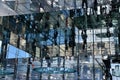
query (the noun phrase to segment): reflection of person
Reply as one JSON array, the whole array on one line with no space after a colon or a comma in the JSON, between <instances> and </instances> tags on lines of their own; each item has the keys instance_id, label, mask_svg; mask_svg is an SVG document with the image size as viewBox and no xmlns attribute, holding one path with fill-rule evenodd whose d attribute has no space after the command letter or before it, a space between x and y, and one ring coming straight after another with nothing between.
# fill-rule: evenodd
<instances>
[{"instance_id":1,"label":"reflection of person","mask_svg":"<svg viewBox=\"0 0 120 80\"><path fill-rule=\"evenodd\" d=\"M87 10L88 7L88 3L87 0L82 0L82 8L84 8L84 3Z\"/></svg>"},{"instance_id":2,"label":"reflection of person","mask_svg":"<svg viewBox=\"0 0 120 80\"><path fill-rule=\"evenodd\" d=\"M97 11L97 6L98 4L97 0L94 0L94 11Z\"/></svg>"},{"instance_id":3,"label":"reflection of person","mask_svg":"<svg viewBox=\"0 0 120 80\"><path fill-rule=\"evenodd\" d=\"M112 74L114 77L115 74L115 70L113 68L112 70Z\"/></svg>"},{"instance_id":4,"label":"reflection of person","mask_svg":"<svg viewBox=\"0 0 120 80\"><path fill-rule=\"evenodd\" d=\"M87 15L88 4L87 0L82 0L82 8L86 15Z\"/></svg>"},{"instance_id":5,"label":"reflection of person","mask_svg":"<svg viewBox=\"0 0 120 80\"><path fill-rule=\"evenodd\" d=\"M47 52L45 57L47 64L48 67L50 67L51 63L50 57L49 48L47 48Z\"/></svg>"},{"instance_id":6,"label":"reflection of person","mask_svg":"<svg viewBox=\"0 0 120 80\"><path fill-rule=\"evenodd\" d=\"M35 59L36 55L36 40L34 39L32 43L32 47L33 55L33 61Z\"/></svg>"},{"instance_id":7,"label":"reflection of person","mask_svg":"<svg viewBox=\"0 0 120 80\"><path fill-rule=\"evenodd\" d=\"M87 43L87 35L86 30L82 30L81 34L83 42L83 50L84 50Z\"/></svg>"},{"instance_id":8,"label":"reflection of person","mask_svg":"<svg viewBox=\"0 0 120 80\"><path fill-rule=\"evenodd\" d=\"M115 76L119 76L119 65L115 65Z\"/></svg>"},{"instance_id":9,"label":"reflection of person","mask_svg":"<svg viewBox=\"0 0 120 80\"><path fill-rule=\"evenodd\" d=\"M116 79L115 75L115 71L116 70L112 69L112 80L115 80Z\"/></svg>"},{"instance_id":10,"label":"reflection of person","mask_svg":"<svg viewBox=\"0 0 120 80\"><path fill-rule=\"evenodd\" d=\"M53 37L55 45L57 45L57 39L58 33L56 28L54 28L54 37Z\"/></svg>"},{"instance_id":11,"label":"reflection of person","mask_svg":"<svg viewBox=\"0 0 120 80\"><path fill-rule=\"evenodd\" d=\"M120 75L119 65L115 65L115 71L114 69L116 78L115 80L116 80L120 80L120 79L119 79Z\"/></svg>"}]
</instances>

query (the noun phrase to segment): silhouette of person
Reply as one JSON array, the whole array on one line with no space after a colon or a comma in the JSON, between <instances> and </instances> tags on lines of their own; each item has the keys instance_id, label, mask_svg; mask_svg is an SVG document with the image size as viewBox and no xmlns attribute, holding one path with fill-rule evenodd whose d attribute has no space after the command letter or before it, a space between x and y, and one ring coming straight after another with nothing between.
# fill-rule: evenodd
<instances>
[{"instance_id":1,"label":"silhouette of person","mask_svg":"<svg viewBox=\"0 0 120 80\"><path fill-rule=\"evenodd\" d=\"M94 11L97 12L97 4L98 6L97 0L94 0Z\"/></svg>"},{"instance_id":2,"label":"silhouette of person","mask_svg":"<svg viewBox=\"0 0 120 80\"><path fill-rule=\"evenodd\" d=\"M85 48L86 43L87 45L87 37L86 30L82 30L81 34L83 41L83 51Z\"/></svg>"},{"instance_id":3,"label":"silhouette of person","mask_svg":"<svg viewBox=\"0 0 120 80\"><path fill-rule=\"evenodd\" d=\"M84 6L85 6L86 9L88 8L88 3L87 0L82 0L82 8L84 8ZM85 4L85 5L84 5Z\"/></svg>"}]
</instances>

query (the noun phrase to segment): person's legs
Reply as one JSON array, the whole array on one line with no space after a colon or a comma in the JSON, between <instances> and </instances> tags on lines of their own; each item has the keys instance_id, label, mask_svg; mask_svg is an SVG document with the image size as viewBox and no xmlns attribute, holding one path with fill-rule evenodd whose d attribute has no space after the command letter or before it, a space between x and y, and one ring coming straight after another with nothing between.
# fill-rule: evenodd
<instances>
[{"instance_id":1,"label":"person's legs","mask_svg":"<svg viewBox=\"0 0 120 80\"><path fill-rule=\"evenodd\" d=\"M88 7L88 3L87 0L84 0L86 5L86 11Z\"/></svg>"},{"instance_id":2,"label":"person's legs","mask_svg":"<svg viewBox=\"0 0 120 80\"><path fill-rule=\"evenodd\" d=\"M48 67L50 67L51 66L51 62L49 58L48 63Z\"/></svg>"},{"instance_id":3,"label":"person's legs","mask_svg":"<svg viewBox=\"0 0 120 80\"><path fill-rule=\"evenodd\" d=\"M82 0L82 8L84 8L84 0Z\"/></svg>"},{"instance_id":4,"label":"person's legs","mask_svg":"<svg viewBox=\"0 0 120 80\"><path fill-rule=\"evenodd\" d=\"M84 3L85 5L86 10L88 8L88 4L87 0L82 0L82 8L84 8Z\"/></svg>"}]
</instances>

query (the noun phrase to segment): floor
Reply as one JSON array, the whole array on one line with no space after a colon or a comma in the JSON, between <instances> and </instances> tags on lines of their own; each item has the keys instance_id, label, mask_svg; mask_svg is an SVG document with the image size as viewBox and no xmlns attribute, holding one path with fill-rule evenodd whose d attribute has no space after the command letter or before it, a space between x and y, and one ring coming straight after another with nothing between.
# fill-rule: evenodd
<instances>
[{"instance_id":1,"label":"floor","mask_svg":"<svg viewBox=\"0 0 120 80\"><path fill-rule=\"evenodd\" d=\"M44 58L41 64L41 61L38 59L37 59L30 64L30 69L29 80L93 80L93 65L91 61L91 58L89 57L82 59L81 57L79 60L79 64L77 63L77 59L73 58L73 57L70 59L65 59L65 60L64 62L64 58L60 57L58 61L58 58L55 58L51 59L51 65L48 69L47 64L47 62ZM27 65L27 59L18 59L17 70L16 79L14 79L14 75L13 74L9 75L8 74L4 75L2 75L0 76L1 78L0 80L26 80L27 67L28 63ZM95 63L95 75L94 73L95 77L94 76L95 80L102 80L102 72L101 68L97 63L96 61ZM14 67L13 62L12 64L12 60L8 60L8 65L6 65L10 67L5 68L9 71L7 72L12 71L13 71ZM60 69L59 68L63 68L67 69L68 68L72 70L73 69L76 71L72 73L69 72L71 71L67 71L64 75L63 73L59 73ZM50 72L51 69L49 68L57 68L53 73L51 73L52 71ZM45 70L47 70L46 72L42 69L40 68L46 68ZM38 70L34 70L38 68L39 68ZM58 63L60 63L59 65L58 67ZM41 70L43 71L39 71L39 69ZM54 72L57 71L59 72ZM41 66L42 63L42 67ZM79 78L78 76L79 74Z\"/></svg>"}]
</instances>

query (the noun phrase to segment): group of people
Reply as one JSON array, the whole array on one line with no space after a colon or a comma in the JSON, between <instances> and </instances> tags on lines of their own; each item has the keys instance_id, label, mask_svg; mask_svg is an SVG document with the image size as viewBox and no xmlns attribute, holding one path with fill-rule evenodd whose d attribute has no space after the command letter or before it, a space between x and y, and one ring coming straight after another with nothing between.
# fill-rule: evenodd
<instances>
[{"instance_id":1,"label":"group of people","mask_svg":"<svg viewBox=\"0 0 120 80\"><path fill-rule=\"evenodd\" d=\"M85 11L87 14L88 4L88 0L82 0L82 8L86 10ZM98 4L97 0L94 0L92 8L94 11L97 11L97 8Z\"/></svg>"},{"instance_id":2,"label":"group of people","mask_svg":"<svg viewBox=\"0 0 120 80\"><path fill-rule=\"evenodd\" d=\"M93 5L92 6L89 6L92 9L93 13L97 13L98 10L98 6L100 6L100 14L108 14L112 12L118 12L119 11L118 8L119 8L119 2L120 2L119 0L109 0L109 9L108 9L108 7L106 6L108 4L108 1L105 2L103 1L103 3L99 3L98 0L94 0ZM82 7L85 11L87 13L87 9L88 9L88 0L82 0ZM102 6L102 4L106 4L105 7ZM108 10L110 10L108 11ZM107 2L107 3L106 2Z\"/></svg>"}]
</instances>

